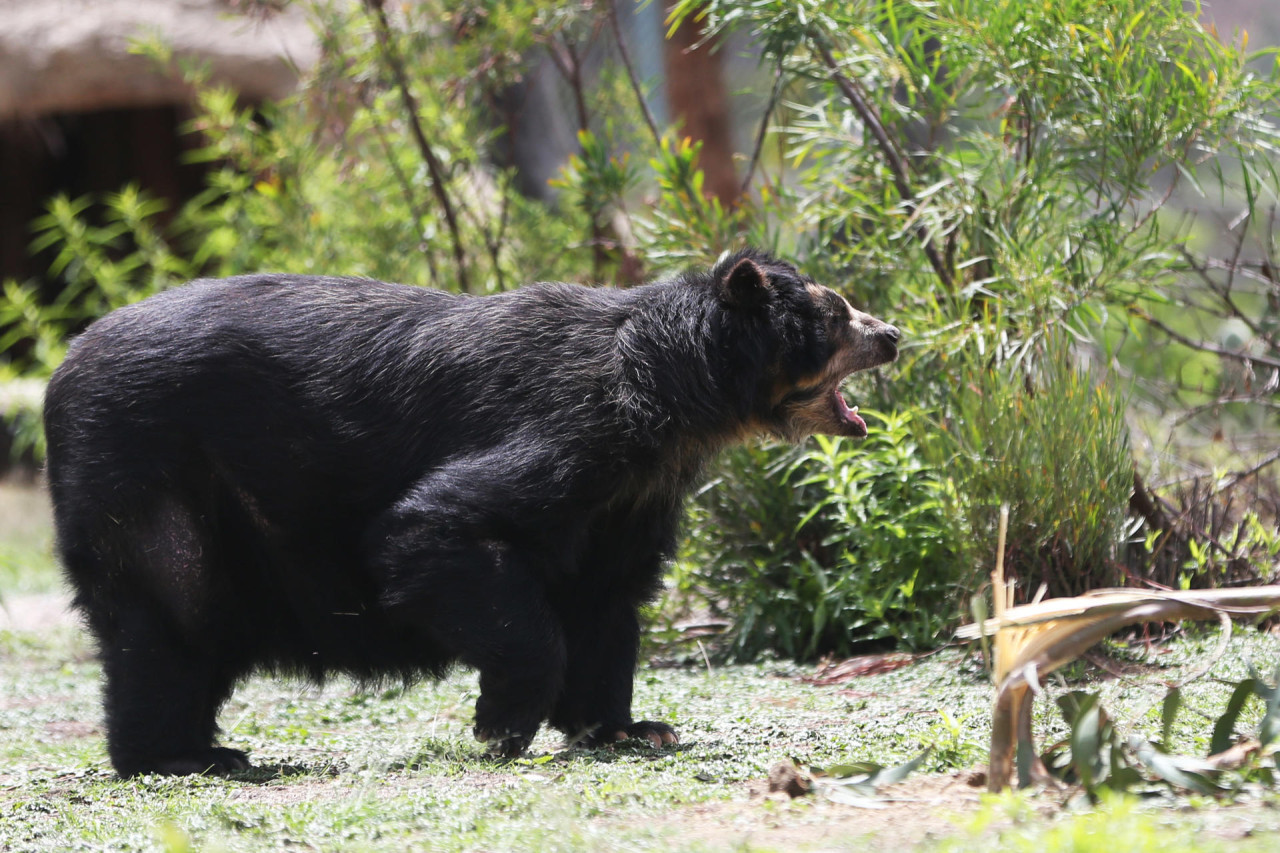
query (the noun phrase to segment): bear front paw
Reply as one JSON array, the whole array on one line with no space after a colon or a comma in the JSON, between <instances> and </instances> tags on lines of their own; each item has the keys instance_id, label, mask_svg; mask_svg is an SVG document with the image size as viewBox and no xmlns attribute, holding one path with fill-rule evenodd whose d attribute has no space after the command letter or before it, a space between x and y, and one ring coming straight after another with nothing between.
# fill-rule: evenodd
<instances>
[{"instance_id":1,"label":"bear front paw","mask_svg":"<svg viewBox=\"0 0 1280 853\"><path fill-rule=\"evenodd\" d=\"M622 740L632 738L645 738L656 748L680 743L679 738L673 727L665 723L650 721L638 721L628 725L625 729L615 732L615 740Z\"/></svg>"},{"instance_id":2,"label":"bear front paw","mask_svg":"<svg viewBox=\"0 0 1280 853\"><path fill-rule=\"evenodd\" d=\"M501 758L516 758L523 754L533 740L533 734L507 732L499 734L476 725L472 732L476 740L486 744L486 753L491 756Z\"/></svg>"},{"instance_id":3,"label":"bear front paw","mask_svg":"<svg viewBox=\"0 0 1280 853\"><path fill-rule=\"evenodd\" d=\"M679 743L679 737L673 727L665 723L650 721L637 721L623 725L599 725L592 734L575 740L575 744L589 748L598 748L629 739L646 739L655 749Z\"/></svg>"}]
</instances>

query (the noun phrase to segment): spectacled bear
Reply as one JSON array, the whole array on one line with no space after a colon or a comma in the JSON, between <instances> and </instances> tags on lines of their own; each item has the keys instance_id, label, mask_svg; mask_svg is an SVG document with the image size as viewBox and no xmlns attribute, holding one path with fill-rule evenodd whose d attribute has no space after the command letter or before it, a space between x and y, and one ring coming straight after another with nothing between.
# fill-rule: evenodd
<instances>
[{"instance_id":1,"label":"spectacled bear","mask_svg":"<svg viewBox=\"0 0 1280 853\"><path fill-rule=\"evenodd\" d=\"M436 677L458 662L480 672L474 734L502 757L521 754L544 721L586 745L644 736L657 745L677 740L670 725L632 718L631 701L639 638L638 608L656 595L664 562L674 550L683 500L717 450L760 433L795 442L812 433L863 437L867 427L839 390L848 374L896 359L899 330L852 308L841 296L764 253L744 250L709 270L626 290L545 283L491 296L469 296L361 279L266 274L194 282L112 312L79 336L49 384L44 410L59 555L103 661L107 750L119 775L218 773L249 767L245 752L215 745L216 716L238 680L259 669L297 673L318 680L339 671L362 679Z\"/></svg>"}]
</instances>

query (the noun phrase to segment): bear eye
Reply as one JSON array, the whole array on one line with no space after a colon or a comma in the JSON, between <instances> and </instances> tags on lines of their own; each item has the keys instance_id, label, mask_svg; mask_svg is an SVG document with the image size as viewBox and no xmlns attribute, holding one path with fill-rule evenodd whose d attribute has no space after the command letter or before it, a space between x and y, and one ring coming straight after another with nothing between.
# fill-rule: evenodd
<instances>
[{"instance_id":1,"label":"bear eye","mask_svg":"<svg viewBox=\"0 0 1280 853\"><path fill-rule=\"evenodd\" d=\"M833 318L837 323L844 324L852 322L853 316L851 309L847 302L836 294L831 293L828 297L829 310Z\"/></svg>"}]
</instances>

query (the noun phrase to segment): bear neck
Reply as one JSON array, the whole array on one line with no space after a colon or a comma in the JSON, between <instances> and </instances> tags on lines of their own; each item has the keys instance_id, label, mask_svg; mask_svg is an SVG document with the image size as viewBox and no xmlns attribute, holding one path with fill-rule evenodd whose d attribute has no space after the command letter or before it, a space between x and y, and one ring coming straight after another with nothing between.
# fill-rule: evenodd
<instances>
[{"instance_id":1,"label":"bear neck","mask_svg":"<svg viewBox=\"0 0 1280 853\"><path fill-rule=\"evenodd\" d=\"M648 437L653 444L678 445L679 455L709 457L727 445L741 441L753 433L753 406L763 383L762 366L767 360L762 339L719 302L710 287L679 281L633 289L636 299L626 320L619 325L616 345L620 364L618 398L633 434Z\"/></svg>"}]
</instances>

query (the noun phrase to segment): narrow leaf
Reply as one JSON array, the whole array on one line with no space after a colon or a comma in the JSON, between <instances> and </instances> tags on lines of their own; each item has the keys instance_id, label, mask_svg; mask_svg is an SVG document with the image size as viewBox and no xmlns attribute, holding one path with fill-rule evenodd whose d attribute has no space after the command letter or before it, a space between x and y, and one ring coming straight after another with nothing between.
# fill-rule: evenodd
<instances>
[{"instance_id":1,"label":"narrow leaf","mask_svg":"<svg viewBox=\"0 0 1280 853\"><path fill-rule=\"evenodd\" d=\"M1215 723L1210 746L1210 754L1216 754L1229 748L1232 744L1236 723L1248 698L1254 694L1257 682L1250 678L1242 681L1237 685L1230 698L1225 711Z\"/></svg>"},{"instance_id":2,"label":"narrow leaf","mask_svg":"<svg viewBox=\"0 0 1280 853\"><path fill-rule=\"evenodd\" d=\"M1162 745L1167 749L1171 740L1172 728L1182 703L1181 689L1175 687L1169 691L1163 702L1161 717L1162 721L1161 740Z\"/></svg>"},{"instance_id":3,"label":"narrow leaf","mask_svg":"<svg viewBox=\"0 0 1280 853\"><path fill-rule=\"evenodd\" d=\"M932 751L931 746L913 759L901 765L895 767L884 769L872 775L869 781L877 787L887 786L903 780L920 766Z\"/></svg>"},{"instance_id":4,"label":"narrow leaf","mask_svg":"<svg viewBox=\"0 0 1280 853\"><path fill-rule=\"evenodd\" d=\"M1191 763L1184 757L1176 757L1159 752L1151 743L1144 741L1136 743L1131 741L1129 746L1133 747L1139 760L1161 779L1185 789L1205 794L1212 794L1222 789L1204 774L1205 770L1209 769L1207 765L1187 766Z\"/></svg>"}]
</instances>

